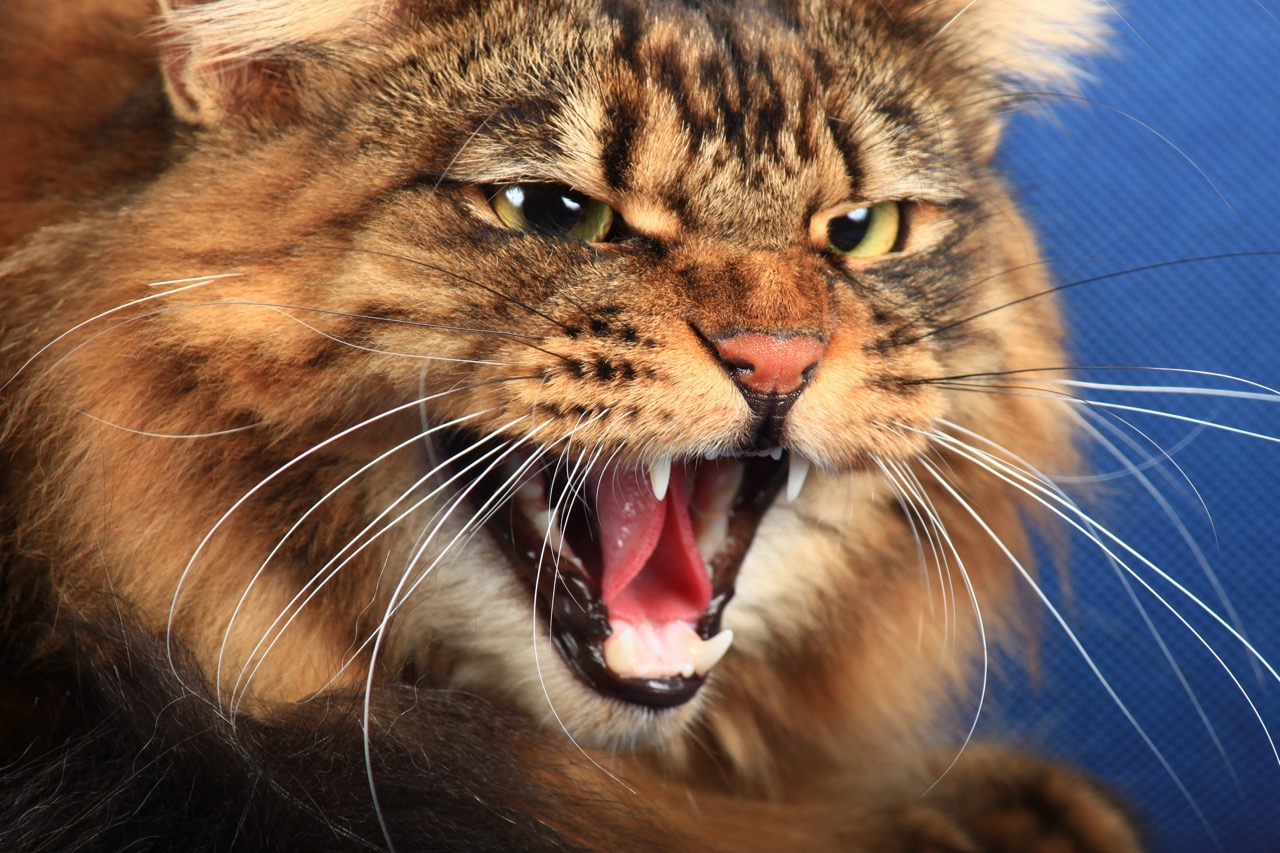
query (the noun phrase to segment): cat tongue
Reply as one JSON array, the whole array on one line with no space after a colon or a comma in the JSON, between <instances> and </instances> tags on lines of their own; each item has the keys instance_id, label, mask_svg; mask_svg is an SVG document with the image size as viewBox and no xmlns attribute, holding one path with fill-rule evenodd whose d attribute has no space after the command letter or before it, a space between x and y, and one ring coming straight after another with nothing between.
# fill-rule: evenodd
<instances>
[{"instance_id":1,"label":"cat tongue","mask_svg":"<svg viewBox=\"0 0 1280 853\"><path fill-rule=\"evenodd\" d=\"M678 622L694 625L710 605L711 585L695 538L690 517L689 478L684 466L673 464L666 497L659 502L651 489L646 468L607 468L595 483L603 568L601 580L602 598L608 608L611 623L652 624L657 626Z\"/></svg>"}]
</instances>

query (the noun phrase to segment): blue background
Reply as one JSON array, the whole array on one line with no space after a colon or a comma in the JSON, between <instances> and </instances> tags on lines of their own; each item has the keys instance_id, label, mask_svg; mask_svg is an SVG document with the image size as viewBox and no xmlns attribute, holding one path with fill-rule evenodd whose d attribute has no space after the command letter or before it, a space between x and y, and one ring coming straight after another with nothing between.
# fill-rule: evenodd
<instances>
[{"instance_id":1,"label":"blue background","mask_svg":"<svg viewBox=\"0 0 1280 853\"><path fill-rule=\"evenodd\" d=\"M1182 258L1188 263L1074 288L1066 294L1077 364L1179 367L1222 372L1280 389L1280 257L1212 260L1212 254L1280 251L1280 4L1270 0L1132 0L1121 7L1112 52L1092 62L1084 98L1044 98L1045 111L1017 118L1008 137L1005 165L1039 231L1060 282ZM1280 684L1195 604L1139 564L1133 566L1202 634L1256 704L1262 723L1222 665L1152 595L1133 587L1203 710L1207 726L1115 572L1088 541L1073 541L1069 592L1048 569L1044 582L1085 647L1171 770L1167 770L1046 613L1041 671L997 678L980 726L984 734L1074 760L1124 791L1148 821L1154 851L1280 851L1280 769L1263 724L1280 740ZM1244 632L1266 658L1280 670L1280 444L1150 416L1116 412L1168 450L1195 490L1168 461L1145 470L1193 536L1229 597ZM1231 621L1190 546L1134 476L1106 476L1123 466L1096 451L1093 465L1105 476L1092 486L1089 508L1134 547ZM1090 391L1095 399L1152 407L1280 437L1280 401ZM1201 377L1136 371L1081 370L1081 377L1100 382L1247 388Z\"/></svg>"}]
</instances>

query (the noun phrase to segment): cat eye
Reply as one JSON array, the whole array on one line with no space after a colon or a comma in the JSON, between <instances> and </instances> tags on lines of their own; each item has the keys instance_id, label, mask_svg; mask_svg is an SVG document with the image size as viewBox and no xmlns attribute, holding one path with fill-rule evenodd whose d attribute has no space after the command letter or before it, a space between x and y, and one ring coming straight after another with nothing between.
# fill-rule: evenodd
<instances>
[{"instance_id":1,"label":"cat eye","mask_svg":"<svg viewBox=\"0 0 1280 853\"><path fill-rule=\"evenodd\" d=\"M873 258L891 253L897 248L902 230L902 206L897 202L889 201L856 208L827 219L823 236L825 247L845 257L858 258Z\"/></svg>"},{"instance_id":2,"label":"cat eye","mask_svg":"<svg viewBox=\"0 0 1280 853\"><path fill-rule=\"evenodd\" d=\"M538 233L555 236L570 236L592 243L605 241L613 230L615 213L610 206L563 185L546 183L523 183L502 187L490 200L491 207L502 223L513 231Z\"/></svg>"}]
</instances>

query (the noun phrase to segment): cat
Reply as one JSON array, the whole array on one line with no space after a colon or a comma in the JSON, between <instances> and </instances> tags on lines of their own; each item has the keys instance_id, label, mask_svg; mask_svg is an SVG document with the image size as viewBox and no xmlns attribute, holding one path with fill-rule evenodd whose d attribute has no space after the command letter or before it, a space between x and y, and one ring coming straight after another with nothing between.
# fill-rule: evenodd
<instances>
[{"instance_id":1,"label":"cat","mask_svg":"<svg viewBox=\"0 0 1280 853\"><path fill-rule=\"evenodd\" d=\"M1067 766L965 741L964 700L981 686L988 646L1027 638L1036 490L1058 494L1044 475L1080 471L1071 406L1061 399L973 390L1069 363L1052 283L995 161L1006 115L1024 91L1072 86L1079 57L1101 46L1109 9L1095 0L847 0L739 3L374 0L69 0L55 12L33 0L0 8L0 238L4 592L8 771L0 833L6 849L296 849L1141 850L1137 823L1119 796Z\"/></svg>"}]
</instances>

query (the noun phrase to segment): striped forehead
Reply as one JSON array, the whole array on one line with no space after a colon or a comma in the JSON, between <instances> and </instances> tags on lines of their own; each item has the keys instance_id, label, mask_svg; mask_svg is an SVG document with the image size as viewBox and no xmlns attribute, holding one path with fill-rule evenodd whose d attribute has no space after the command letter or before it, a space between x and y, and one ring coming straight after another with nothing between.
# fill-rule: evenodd
<instances>
[{"instance_id":1,"label":"striped forehead","mask_svg":"<svg viewBox=\"0 0 1280 853\"><path fill-rule=\"evenodd\" d=\"M703 231L730 228L739 235L744 225L766 239L824 207L852 200L877 200L877 195L898 196L907 174L918 174L938 145L939 126L921 121L919 85L900 69L890 74L890 49L865 32L863 41L833 52L786 21L761 12L712 15L697 9L661 17L622 19L605 62L613 70L594 97L565 105L577 114L573 123L596 128L590 141L602 187L612 195L649 196L668 205L686 225ZM865 68L867 61L885 63L885 70Z\"/></svg>"},{"instance_id":2,"label":"striped forehead","mask_svg":"<svg viewBox=\"0 0 1280 853\"><path fill-rule=\"evenodd\" d=\"M554 34L541 45L527 43L512 58L524 68L492 67L480 88L489 93L500 88L505 106L484 116L454 165L476 177L559 181L624 208L662 211L683 228L712 234L749 232L762 242L791 241L813 212L836 204L912 195L902 189L909 180L927 184L930 171L951 174L940 156L948 126L936 116L923 121L930 98L909 60L911 47L854 23L833 34L828 27L804 30L784 16L754 5L730 10L673 4L619 4L610 17L544 22L540 32Z\"/></svg>"}]
</instances>

